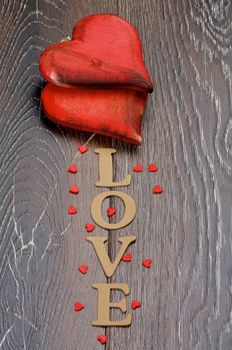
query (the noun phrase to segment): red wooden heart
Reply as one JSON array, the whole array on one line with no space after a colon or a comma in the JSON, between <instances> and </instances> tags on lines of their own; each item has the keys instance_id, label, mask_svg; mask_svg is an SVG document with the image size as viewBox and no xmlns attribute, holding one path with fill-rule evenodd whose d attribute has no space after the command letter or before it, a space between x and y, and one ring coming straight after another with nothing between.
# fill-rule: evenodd
<instances>
[{"instance_id":1,"label":"red wooden heart","mask_svg":"<svg viewBox=\"0 0 232 350\"><path fill-rule=\"evenodd\" d=\"M77 209L73 206L72 205L68 207L68 214L73 215L77 213Z\"/></svg>"},{"instance_id":2,"label":"red wooden heart","mask_svg":"<svg viewBox=\"0 0 232 350\"><path fill-rule=\"evenodd\" d=\"M108 337L105 335L99 335L97 338L98 341L103 345L107 343Z\"/></svg>"},{"instance_id":3,"label":"red wooden heart","mask_svg":"<svg viewBox=\"0 0 232 350\"><path fill-rule=\"evenodd\" d=\"M74 306L74 311L77 311L78 312L84 309L84 305L78 302L76 302Z\"/></svg>"},{"instance_id":4,"label":"red wooden heart","mask_svg":"<svg viewBox=\"0 0 232 350\"><path fill-rule=\"evenodd\" d=\"M111 217L116 214L116 209L114 208L109 208L108 207L107 212L108 217Z\"/></svg>"},{"instance_id":5,"label":"red wooden heart","mask_svg":"<svg viewBox=\"0 0 232 350\"><path fill-rule=\"evenodd\" d=\"M148 167L148 171L151 172L155 172L159 169L158 168L155 164L150 164Z\"/></svg>"},{"instance_id":6,"label":"red wooden heart","mask_svg":"<svg viewBox=\"0 0 232 350\"><path fill-rule=\"evenodd\" d=\"M161 194L163 191L162 187L158 186L160 185L155 185L153 189L153 193L156 194Z\"/></svg>"},{"instance_id":7,"label":"red wooden heart","mask_svg":"<svg viewBox=\"0 0 232 350\"><path fill-rule=\"evenodd\" d=\"M88 270L88 266L86 265L82 265L79 267L79 271L83 274L87 274Z\"/></svg>"},{"instance_id":8,"label":"red wooden heart","mask_svg":"<svg viewBox=\"0 0 232 350\"><path fill-rule=\"evenodd\" d=\"M93 224L86 224L85 227L88 233L92 232L95 228L95 225Z\"/></svg>"},{"instance_id":9,"label":"red wooden heart","mask_svg":"<svg viewBox=\"0 0 232 350\"><path fill-rule=\"evenodd\" d=\"M131 262L132 256L132 254L128 252L125 254L124 255L122 258L123 261L126 262Z\"/></svg>"},{"instance_id":10,"label":"red wooden heart","mask_svg":"<svg viewBox=\"0 0 232 350\"><path fill-rule=\"evenodd\" d=\"M88 147L84 145L80 146L79 145L79 150L81 154L82 154L88 151Z\"/></svg>"},{"instance_id":11,"label":"red wooden heart","mask_svg":"<svg viewBox=\"0 0 232 350\"><path fill-rule=\"evenodd\" d=\"M118 90L108 89L92 89L84 87L80 88L64 88L48 83L43 90L41 97L44 111L47 117L54 122L63 126L83 131L101 134L120 139L127 142L135 144L141 144L141 128L142 116L145 106L146 98L146 94L134 90L116 89Z\"/></svg>"},{"instance_id":12,"label":"red wooden heart","mask_svg":"<svg viewBox=\"0 0 232 350\"><path fill-rule=\"evenodd\" d=\"M75 184L73 184L70 188L69 192L73 194L78 194L79 193L79 189L77 185Z\"/></svg>"},{"instance_id":13,"label":"red wooden heart","mask_svg":"<svg viewBox=\"0 0 232 350\"><path fill-rule=\"evenodd\" d=\"M39 66L41 73L45 79L53 84L67 87L80 86L110 86L125 86L148 92L152 92L152 84L148 73L144 64L140 39L137 31L129 22L117 16L109 14L88 16L77 22L73 30L71 41L63 41L57 44L52 45L45 49L39 60Z\"/></svg>"},{"instance_id":14,"label":"red wooden heart","mask_svg":"<svg viewBox=\"0 0 232 350\"><path fill-rule=\"evenodd\" d=\"M94 132L117 138L136 144L141 144L141 121L148 92L152 92L152 83L144 64L140 39L136 30L130 23L115 15L92 15L84 18L77 23L73 31L72 40L58 43L47 48L42 54L39 61L40 72L49 83L42 92L42 102L46 116L58 124L80 130Z\"/></svg>"},{"instance_id":15,"label":"red wooden heart","mask_svg":"<svg viewBox=\"0 0 232 350\"><path fill-rule=\"evenodd\" d=\"M144 259L142 263L144 267L149 268L151 267L152 260L148 259L145 259L145 261Z\"/></svg>"},{"instance_id":16,"label":"red wooden heart","mask_svg":"<svg viewBox=\"0 0 232 350\"><path fill-rule=\"evenodd\" d=\"M134 166L133 169L134 172L142 172L143 168L142 164L138 164Z\"/></svg>"},{"instance_id":17,"label":"red wooden heart","mask_svg":"<svg viewBox=\"0 0 232 350\"><path fill-rule=\"evenodd\" d=\"M133 300L131 304L131 308L134 310L141 307L141 303L137 300Z\"/></svg>"}]
</instances>

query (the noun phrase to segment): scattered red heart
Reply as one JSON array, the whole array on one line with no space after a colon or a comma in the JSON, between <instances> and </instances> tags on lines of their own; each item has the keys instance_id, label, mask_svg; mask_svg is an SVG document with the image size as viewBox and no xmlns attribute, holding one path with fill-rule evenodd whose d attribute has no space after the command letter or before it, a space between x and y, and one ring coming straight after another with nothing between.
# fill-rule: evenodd
<instances>
[{"instance_id":1,"label":"scattered red heart","mask_svg":"<svg viewBox=\"0 0 232 350\"><path fill-rule=\"evenodd\" d=\"M132 254L128 252L128 253L125 254L122 258L123 261L126 262L131 262L132 256Z\"/></svg>"},{"instance_id":2,"label":"scattered red heart","mask_svg":"<svg viewBox=\"0 0 232 350\"><path fill-rule=\"evenodd\" d=\"M110 217L116 214L116 209L114 208L109 208L108 207L107 212L108 217Z\"/></svg>"},{"instance_id":3,"label":"scattered red heart","mask_svg":"<svg viewBox=\"0 0 232 350\"><path fill-rule=\"evenodd\" d=\"M79 302L76 302L74 305L74 311L78 312L84 309L85 306Z\"/></svg>"},{"instance_id":4,"label":"scattered red heart","mask_svg":"<svg viewBox=\"0 0 232 350\"><path fill-rule=\"evenodd\" d=\"M87 274L88 270L88 266L86 265L82 265L79 267L79 271L83 274Z\"/></svg>"},{"instance_id":5,"label":"scattered red heart","mask_svg":"<svg viewBox=\"0 0 232 350\"><path fill-rule=\"evenodd\" d=\"M158 186L160 185L155 185L153 191L154 194L161 194L163 191L162 187Z\"/></svg>"},{"instance_id":6,"label":"scattered red heart","mask_svg":"<svg viewBox=\"0 0 232 350\"><path fill-rule=\"evenodd\" d=\"M88 147L84 145L80 146L79 145L79 150L81 154L82 154L88 151Z\"/></svg>"},{"instance_id":7,"label":"scattered red heart","mask_svg":"<svg viewBox=\"0 0 232 350\"><path fill-rule=\"evenodd\" d=\"M92 232L95 228L95 225L93 224L86 224L85 227L88 233Z\"/></svg>"},{"instance_id":8,"label":"scattered red heart","mask_svg":"<svg viewBox=\"0 0 232 350\"><path fill-rule=\"evenodd\" d=\"M131 304L131 308L134 310L141 307L141 303L137 300L133 300Z\"/></svg>"},{"instance_id":9,"label":"scattered red heart","mask_svg":"<svg viewBox=\"0 0 232 350\"><path fill-rule=\"evenodd\" d=\"M73 194L78 194L79 193L79 189L77 185L73 184L70 189L69 192Z\"/></svg>"},{"instance_id":10,"label":"scattered red heart","mask_svg":"<svg viewBox=\"0 0 232 350\"><path fill-rule=\"evenodd\" d=\"M133 169L134 172L142 172L143 168L142 164L138 164L134 166Z\"/></svg>"},{"instance_id":11,"label":"scattered red heart","mask_svg":"<svg viewBox=\"0 0 232 350\"><path fill-rule=\"evenodd\" d=\"M97 338L98 341L103 345L107 343L108 337L105 335L99 335Z\"/></svg>"},{"instance_id":12,"label":"scattered red heart","mask_svg":"<svg viewBox=\"0 0 232 350\"><path fill-rule=\"evenodd\" d=\"M70 165L68 169L68 172L73 173L73 174L77 173L78 170L76 165L74 163Z\"/></svg>"},{"instance_id":13,"label":"scattered red heart","mask_svg":"<svg viewBox=\"0 0 232 350\"><path fill-rule=\"evenodd\" d=\"M77 209L73 206L69 206L68 210L68 214L73 215L77 213Z\"/></svg>"},{"instance_id":14,"label":"scattered red heart","mask_svg":"<svg viewBox=\"0 0 232 350\"><path fill-rule=\"evenodd\" d=\"M151 172L155 172L159 169L158 168L155 164L150 164L148 167L148 171Z\"/></svg>"},{"instance_id":15,"label":"scattered red heart","mask_svg":"<svg viewBox=\"0 0 232 350\"><path fill-rule=\"evenodd\" d=\"M145 261L144 259L142 263L144 267L149 268L151 267L152 260L148 259L145 259Z\"/></svg>"}]
</instances>

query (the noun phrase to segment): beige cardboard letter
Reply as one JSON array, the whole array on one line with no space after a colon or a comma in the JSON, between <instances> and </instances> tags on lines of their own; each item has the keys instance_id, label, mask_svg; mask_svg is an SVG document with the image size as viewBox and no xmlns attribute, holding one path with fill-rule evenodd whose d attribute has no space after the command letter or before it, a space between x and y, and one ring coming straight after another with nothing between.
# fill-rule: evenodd
<instances>
[{"instance_id":1,"label":"beige cardboard letter","mask_svg":"<svg viewBox=\"0 0 232 350\"><path fill-rule=\"evenodd\" d=\"M136 214L136 206L134 200L131 196L126 193L117 191L107 191L102 193L101 193L94 198L91 205L91 213L92 217L96 224L105 229L113 230L115 229L119 229L128 225L134 218ZM108 197L114 197L114 196L118 197L123 201L125 208L124 216L123 217L119 222L115 223L110 223L104 220L102 216L102 204L104 200Z\"/></svg>"},{"instance_id":2,"label":"beige cardboard letter","mask_svg":"<svg viewBox=\"0 0 232 350\"><path fill-rule=\"evenodd\" d=\"M95 149L95 153L99 154L99 167L100 181L99 181L94 184L98 187L116 187L129 186L131 182L131 175L127 175L125 179L123 181L117 182L113 182L113 171L112 158L112 154L117 153L116 149L110 148L98 148L100 149Z\"/></svg>"},{"instance_id":3,"label":"beige cardboard letter","mask_svg":"<svg viewBox=\"0 0 232 350\"><path fill-rule=\"evenodd\" d=\"M126 298L121 299L119 303L110 303L110 294L111 290L117 290L122 291L125 295L129 295L129 288L127 284L120 283L120 284L114 283L116 284L100 283L95 283L92 287L98 290L98 319L92 322L92 326L101 326L105 327L110 326L128 326L131 324L132 318L131 314L129 314L123 319L118 321L110 320L110 308L116 308L120 309L125 314L127 310L126 305Z\"/></svg>"},{"instance_id":4,"label":"beige cardboard letter","mask_svg":"<svg viewBox=\"0 0 232 350\"><path fill-rule=\"evenodd\" d=\"M128 247L132 242L136 241L136 236L126 236L118 238L118 241L122 243L118 253L113 263L110 261L109 256L107 252L104 244L108 239L109 238L103 236L99 236L97 237L87 237L86 240L90 241L93 245L99 260L107 277L111 277L114 273Z\"/></svg>"}]
</instances>

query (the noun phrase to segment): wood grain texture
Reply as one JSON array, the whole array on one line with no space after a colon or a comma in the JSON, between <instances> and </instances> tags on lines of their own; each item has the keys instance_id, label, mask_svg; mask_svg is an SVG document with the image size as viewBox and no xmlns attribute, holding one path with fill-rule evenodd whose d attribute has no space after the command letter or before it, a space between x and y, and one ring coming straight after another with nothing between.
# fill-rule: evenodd
<instances>
[{"instance_id":1,"label":"wood grain texture","mask_svg":"<svg viewBox=\"0 0 232 350\"><path fill-rule=\"evenodd\" d=\"M232 339L232 310L231 197L232 151L231 94L232 44L231 40L232 6L229 1L197 0L143 0L84 1L78 0L0 1L1 48L0 63L1 104L0 123L1 170L0 187L1 194L0 229L0 349L83 350L102 349L95 337L105 330L91 327L90 323L96 316L96 293L91 287L92 283L106 281L92 247L85 240L84 224L90 220L89 208L92 197L101 191L92 185L98 177L97 158L93 152L96 147L116 147L119 151L115 156L115 177L120 180L129 172L133 174L133 183L126 191L134 197L138 208L137 216L132 224L125 229L109 233L110 241L109 251L112 257L116 254L118 236L128 233L137 235L137 242L129 248L133 255L132 263L121 263L111 281L128 283L132 291L127 304L133 299L139 299L143 307L133 312L133 325L129 328L112 328L107 330L110 340L105 349L147 349L231 349ZM39 99L42 81L39 75L37 62L40 53L45 47L69 34L76 20L93 13L115 13L132 22L138 29L142 39L146 63L154 82L155 90L149 99L143 127L143 145L138 148L97 136L90 141L90 151L84 155L77 155L77 163L80 169L75 178L82 190L75 201L80 213L75 217L69 218L65 211L73 197L67 193L74 177L65 171L77 151L77 145L84 143L91 135L63 129L43 120ZM155 161L159 167L158 173L132 173L132 166L141 162L146 166ZM82 262L91 265L90 273L85 277L76 272ZM73 312L73 304L77 299L87 305L80 315ZM144 258L151 258L154 264L150 270L145 270L140 263ZM152 194L152 187L157 183L165 189L159 197ZM110 205L118 207L119 215L122 210L119 202L111 200ZM98 228L94 234L107 234Z\"/></svg>"},{"instance_id":2,"label":"wood grain texture","mask_svg":"<svg viewBox=\"0 0 232 350\"><path fill-rule=\"evenodd\" d=\"M85 241L86 232L84 224L91 222L90 209L91 199L100 191L93 186L89 186L85 179L96 180L98 175L97 158L90 149L90 156L77 154L76 160L79 170L77 175L68 174L66 170L77 152L77 146L86 142L91 135L68 131L47 122L42 116L39 99L42 83L38 68L38 57L45 47L61 39L68 34L77 19L83 17L95 4L86 2L78 7L78 14L74 14L71 5L63 1L3 1L1 8L1 143L1 239L0 248L1 264L0 283L1 287L0 298L1 319L0 328L0 349L97 349L101 347L96 338L98 334L104 334L105 330L91 327L91 321L96 319L97 295L90 285L95 281L107 281L101 268L96 262L95 254L90 244ZM76 197L69 195L69 188L74 181L80 186L80 194ZM78 300L87 306L80 314L73 312L73 305ZM68 216L67 210L69 203L78 206L78 214L73 217ZM78 267L83 264L89 264L89 272L85 277L78 272ZM102 4L97 11L109 11L109 7ZM101 140L96 136L94 146L101 146ZM99 228L95 234L102 233ZM110 7L114 10L114 1Z\"/></svg>"},{"instance_id":3,"label":"wood grain texture","mask_svg":"<svg viewBox=\"0 0 232 350\"><path fill-rule=\"evenodd\" d=\"M133 250L135 258L134 264L130 267L122 265L113 279L128 281L132 291L132 296L141 300L142 308L134 313L134 325L128 330L111 330L111 349L231 349L231 148L231 48L231 6L228 2L208 1L146 1L146 7L139 1L119 1L119 14L132 21L139 29L143 41L147 64L152 73L155 84L155 90L148 107L144 124L145 141L143 147L136 152L129 148L130 158L122 146L118 159L122 174L134 163L142 162L146 165L154 161L159 165L159 172L154 175L145 173L134 175L133 187L129 191L134 194L138 204L138 217L127 231L138 234L137 244ZM154 197L151 192L154 181L164 187L165 191L160 197ZM154 260L152 271L145 271L141 266L141 260L148 257Z\"/></svg>"}]
</instances>

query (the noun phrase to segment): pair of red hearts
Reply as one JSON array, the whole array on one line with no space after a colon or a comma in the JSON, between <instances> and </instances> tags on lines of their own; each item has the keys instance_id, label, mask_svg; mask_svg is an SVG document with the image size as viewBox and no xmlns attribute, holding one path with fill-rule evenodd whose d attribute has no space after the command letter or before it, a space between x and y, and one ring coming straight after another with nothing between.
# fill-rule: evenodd
<instances>
[{"instance_id":1,"label":"pair of red hearts","mask_svg":"<svg viewBox=\"0 0 232 350\"><path fill-rule=\"evenodd\" d=\"M78 172L78 169L75 163L73 163L69 166L68 171L69 172L74 174ZM88 147L85 145L81 145L83 146L79 146L79 150L81 154L86 153L88 151Z\"/></svg>"},{"instance_id":2,"label":"pair of red hearts","mask_svg":"<svg viewBox=\"0 0 232 350\"><path fill-rule=\"evenodd\" d=\"M134 172L142 172L143 170L143 166L142 164L138 164L134 166L133 169ZM154 164L150 164L148 167L148 171L150 172L154 172L158 171L158 167Z\"/></svg>"},{"instance_id":3,"label":"pair of red hearts","mask_svg":"<svg viewBox=\"0 0 232 350\"><path fill-rule=\"evenodd\" d=\"M76 302L74 305L74 311L78 312L82 311L85 307L84 305L79 302ZM99 335L97 338L97 339L102 345L106 344L106 343L108 339L109 338L105 335Z\"/></svg>"},{"instance_id":4,"label":"pair of red hearts","mask_svg":"<svg viewBox=\"0 0 232 350\"><path fill-rule=\"evenodd\" d=\"M126 262L131 262L132 258L132 254L129 252L127 252L122 258L123 261ZM151 267L152 261L151 259L144 259L142 263L144 267L149 268Z\"/></svg>"},{"instance_id":5,"label":"pair of red hearts","mask_svg":"<svg viewBox=\"0 0 232 350\"><path fill-rule=\"evenodd\" d=\"M85 305L81 304L83 303L77 302L74 305L74 311L78 312L82 311L85 307ZM134 310L140 307L141 307L141 303L137 300L133 300L131 304L131 308Z\"/></svg>"},{"instance_id":6,"label":"pair of red hearts","mask_svg":"<svg viewBox=\"0 0 232 350\"><path fill-rule=\"evenodd\" d=\"M77 185L73 184L75 185L72 185L69 191L69 192L73 194L77 194L79 193L79 189ZM75 215L77 212L77 210L75 206L71 205L68 208L68 214L71 215Z\"/></svg>"},{"instance_id":7,"label":"pair of red hearts","mask_svg":"<svg viewBox=\"0 0 232 350\"><path fill-rule=\"evenodd\" d=\"M142 115L145 108L148 93L152 92L153 88L151 80L144 64L140 39L137 31L129 22L117 16L109 14L101 14L86 17L79 21L74 28L71 39L50 46L44 50L39 59L39 68L43 78L49 82L43 89L41 99L45 115L51 120L60 125L83 131L97 133L116 138L134 144L141 144L142 137L141 133Z\"/></svg>"},{"instance_id":8,"label":"pair of red hearts","mask_svg":"<svg viewBox=\"0 0 232 350\"><path fill-rule=\"evenodd\" d=\"M92 232L95 228L95 225L93 224L85 224L85 227L88 233ZM79 267L79 271L83 274L87 274L88 270L88 266L87 265L83 265Z\"/></svg>"},{"instance_id":9,"label":"pair of red hearts","mask_svg":"<svg viewBox=\"0 0 232 350\"><path fill-rule=\"evenodd\" d=\"M85 305L81 304L83 303L77 302L74 305L74 311L78 312L82 311L85 307ZM134 310L140 307L141 305L141 303L137 300L133 300L131 304L131 308Z\"/></svg>"}]
</instances>

